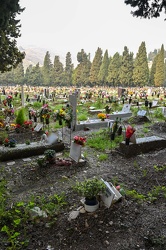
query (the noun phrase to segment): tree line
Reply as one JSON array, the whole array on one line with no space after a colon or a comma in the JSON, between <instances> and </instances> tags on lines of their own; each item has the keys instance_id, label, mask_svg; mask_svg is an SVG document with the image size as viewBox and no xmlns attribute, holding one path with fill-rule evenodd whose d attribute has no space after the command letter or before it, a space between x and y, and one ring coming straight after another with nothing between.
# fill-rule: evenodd
<instances>
[{"instance_id":1,"label":"tree line","mask_svg":"<svg viewBox=\"0 0 166 250\"><path fill-rule=\"evenodd\" d=\"M77 65L75 68L72 62L71 53L69 52L66 54L65 65L60 61L59 56L54 56L54 62L51 61L49 52L47 50L42 67L38 63L34 66L30 65L25 71L22 62L17 66L17 68L5 73L0 73L0 85L8 85L25 84L35 86L86 86L122 86L126 87L143 86L164 86L166 79L166 68L164 47L162 44L160 50L155 50L147 55L145 42L142 42L135 57L133 53L125 46L121 56L117 51L112 57L108 55L108 49L103 53L102 48L97 48L92 63L90 59L90 54L87 54L83 49L77 53ZM149 67L149 63L151 63L151 67Z\"/></svg>"}]
</instances>

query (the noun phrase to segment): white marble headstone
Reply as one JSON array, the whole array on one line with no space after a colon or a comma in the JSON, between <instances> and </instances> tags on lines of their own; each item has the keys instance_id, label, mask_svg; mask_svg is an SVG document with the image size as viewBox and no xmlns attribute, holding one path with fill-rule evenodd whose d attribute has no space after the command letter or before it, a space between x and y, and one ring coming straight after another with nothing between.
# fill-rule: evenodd
<instances>
[{"instance_id":1,"label":"white marble headstone","mask_svg":"<svg viewBox=\"0 0 166 250\"><path fill-rule=\"evenodd\" d=\"M70 156L69 154L70 158L72 158L75 162L79 162L79 160L81 157L81 150L82 146L77 144L73 142L71 144L70 152Z\"/></svg>"}]
</instances>

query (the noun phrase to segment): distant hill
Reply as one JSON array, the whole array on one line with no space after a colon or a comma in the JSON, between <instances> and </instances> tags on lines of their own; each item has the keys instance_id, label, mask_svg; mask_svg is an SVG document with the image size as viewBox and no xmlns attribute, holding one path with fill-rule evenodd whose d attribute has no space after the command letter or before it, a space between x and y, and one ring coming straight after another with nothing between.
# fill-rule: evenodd
<instances>
[{"instance_id":1,"label":"distant hill","mask_svg":"<svg viewBox=\"0 0 166 250\"><path fill-rule=\"evenodd\" d=\"M47 51L49 51L50 55L50 57L53 64L55 55L58 55L60 57L60 61L64 64L63 65L65 64L65 59L66 55L61 55L55 52L53 52L43 48L39 48L31 46L25 47L24 49L21 45L19 48L19 49L21 52L25 52L26 55L24 60L23 61L24 69L26 69L29 65L33 65L34 67L38 62L40 66L42 66L44 61L44 57L45 57Z\"/></svg>"}]
</instances>

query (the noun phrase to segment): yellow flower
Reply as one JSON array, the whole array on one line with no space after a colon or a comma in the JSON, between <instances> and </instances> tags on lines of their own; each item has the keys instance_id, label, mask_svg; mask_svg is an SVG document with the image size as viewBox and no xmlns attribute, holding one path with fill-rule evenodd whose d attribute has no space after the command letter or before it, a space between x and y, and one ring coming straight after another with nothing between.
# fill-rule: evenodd
<instances>
[{"instance_id":1,"label":"yellow flower","mask_svg":"<svg viewBox=\"0 0 166 250\"><path fill-rule=\"evenodd\" d=\"M100 113L97 115L99 119L106 119L106 114L102 113Z\"/></svg>"}]
</instances>

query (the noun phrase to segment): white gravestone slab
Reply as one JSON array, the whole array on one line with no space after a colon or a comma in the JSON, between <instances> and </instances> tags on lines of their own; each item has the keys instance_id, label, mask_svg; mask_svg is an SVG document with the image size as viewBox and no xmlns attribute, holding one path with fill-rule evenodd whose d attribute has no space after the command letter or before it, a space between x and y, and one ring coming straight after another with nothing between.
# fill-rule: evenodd
<instances>
[{"instance_id":1,"label":"white gravestone slab","mask_svg":"<svg viewBox=\"0 0 166 250\"><path fill-rule=\"evenodd\" d=\"M34 129L34 131L37 131L38 132L42 129L43 125L44 124L38 123Z\"/></svg>"},{"instance_id":2,"label":"white gravestone slab","mask_svg":"<svg viewBox=\"0 0 166 250\"><path fill-rule=\"evenodd\" d=\"M70 153L69 157L73 159L75 162L79 162L79 160L81 157L81 150L82 146L73 142L71 144Z\"/></svg>"},{"instance_id":3,"label":"white gravestone slab","mask_svg":"<svg viewBox=\"0 0 166 250\"><path fill-rule=\"evenodd\" d=\"M145 116L146 115L146 111L144 110L139 110L137 113L138 116Z\"/></svg>"},{"instance_id":4,"label":"white gravestone slab","mask_svg":"<svg viewBox=\"0 0 166 250\"><path fill-rule=\"evenodd\" d=\"M115 196L115 193L113 189L108 182L107 182L102 179L101 179L104 183L106 186L106 192L105 194L101 194L101 198L105 205L105 206L109 208L110 207Z\"/></svg>"},{"instance_id":5,"label":"white gravestone slab","mask_svg":"<svg viewBox=\"0 0 166 250\"><path fill-rule=\"evenodd\" d=\"M48 142L49 144L53 144L58 142L58 137L55 133L51 133L48 137Z\"/></svg>"},{"instance_id":6,"label":"white gravestone slab","mask_svg":"<svg viewBox=\"0 0 166 250\"><path fill-rule=\"evenodd\" d=\"M157 100L153 100L155 101L152 101L152 107L158 106L157 105L158 101Z\"/></svg>"},{"instance_id":7,"label":"white gravestone slab","mask_svg":"<svg viewBox=\"0 0 166 250\"><path fill-rule=\"evenodd\" d=\"M132 104L124 104L124 105L121 112L124 113L129 113L131 105Z\"/></svg>"}]
</instances>

